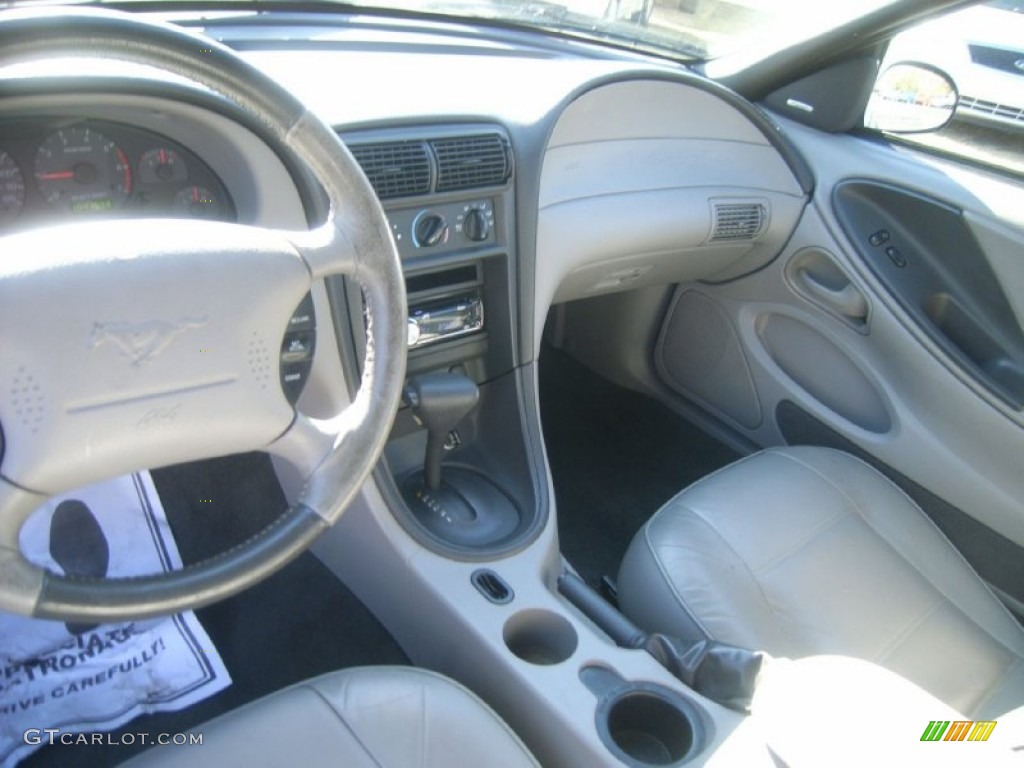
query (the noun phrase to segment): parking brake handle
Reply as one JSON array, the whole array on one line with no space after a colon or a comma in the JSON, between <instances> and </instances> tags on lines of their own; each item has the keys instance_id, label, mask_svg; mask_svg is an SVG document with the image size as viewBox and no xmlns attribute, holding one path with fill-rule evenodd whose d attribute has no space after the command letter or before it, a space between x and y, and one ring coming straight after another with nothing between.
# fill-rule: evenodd
<instances>
[{"instance_id":1,"label":"parking brake handle","mask_svg":"<svg viewBox=\"0 0 1024 768\"><path fill-rule=\"evenodd\" d=\"M745 713L749 712L758 677L763 665L771 658L768 654L710 640L701 640L691 643L660 633L647 634L606 601L575 574L565 571L558 578L558 589L568 600L605 632L621 647L647 650L657 661L682 682L705 697L731 709Z\"/></svg>"}]
</instances>

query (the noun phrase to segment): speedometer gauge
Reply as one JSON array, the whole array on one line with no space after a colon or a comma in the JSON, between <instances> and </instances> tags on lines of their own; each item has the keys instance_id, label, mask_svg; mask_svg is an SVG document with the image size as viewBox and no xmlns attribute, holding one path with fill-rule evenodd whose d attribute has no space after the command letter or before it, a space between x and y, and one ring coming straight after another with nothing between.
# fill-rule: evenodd
<instances>
[{"instance_id":1,"label":"speedometer gauge","mask_svg":"<svg viewBox=\"0 0 1024 768\"><path fill-rule=\"evenodd\" d=\"M0 150L0 224L6 223L16 217L21 210L25 199L25 185L23 176L18 166L6 152Z\"/></svg>"},{"instance_id":2,"label":"speedometer gauge","mask_svg":"<svg viewBox=\"0 0 1024 768\"><path fill-rule=\"evenodd\" d=\"M35 174L41 195L53 206L72 213L105 211L120 207L132 190L131 167L125 154L114 142L85 124L58 130L48 136L39 147L36 157Z\"/></svg>"}]
</instances>

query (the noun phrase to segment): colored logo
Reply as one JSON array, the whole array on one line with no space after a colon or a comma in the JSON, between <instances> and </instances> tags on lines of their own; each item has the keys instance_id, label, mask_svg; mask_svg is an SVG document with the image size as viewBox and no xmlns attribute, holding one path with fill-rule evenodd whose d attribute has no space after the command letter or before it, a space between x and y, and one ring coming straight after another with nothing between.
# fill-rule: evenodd
<instances>
[{"instance_id":1,"label":"colored logo","mask_svg":"<svg viewBox=\"0 0 1024 768\"><path fill-rule=\"evenodd\" d=\"M930 721L920 740L925 741L987 741L996 726L997 721Z\"/></svg>"}]
</instances>

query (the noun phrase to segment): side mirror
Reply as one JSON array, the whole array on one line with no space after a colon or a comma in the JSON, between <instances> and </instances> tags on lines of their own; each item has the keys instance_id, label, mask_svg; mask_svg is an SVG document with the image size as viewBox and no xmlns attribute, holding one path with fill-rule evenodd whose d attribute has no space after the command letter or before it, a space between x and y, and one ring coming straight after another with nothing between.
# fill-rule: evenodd
<instances>
[{"instance_id":1,"label":"side mirror","mask_svg":"<svg viewBox=\"0 0 1024 768\"><path fill-rule=\"evenodd\" d=\"M959 96L956 86L946 73L932 66L916 62L899 62L885 69L877 79L865 112L864 126L871 129L894 133L912 133L934 131L944 126L952 119Z\"/></svg>"}]
</instances>

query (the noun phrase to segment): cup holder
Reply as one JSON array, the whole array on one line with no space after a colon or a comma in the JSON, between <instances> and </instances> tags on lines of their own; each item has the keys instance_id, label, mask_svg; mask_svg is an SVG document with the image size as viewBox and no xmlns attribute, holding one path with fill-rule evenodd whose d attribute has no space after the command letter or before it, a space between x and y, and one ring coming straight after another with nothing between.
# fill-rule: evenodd
<instances>
[{"instance_id":1,"label":"cup holder","mask_svg":"<svg viewBox=\"0 0 1024 768\"><path fill-rule=\"evenodd\" d=\"M674 704L656 693L647 691L629 691L611 702L607 712L607 729L610 740L621 751L641 765L663 766L676 764L681 761L691 752L694 742L693 726L688 716Z\"/></svg>"},{"instance_id":2,"label":"cup holder","mask_svg":"<svg viewBox=\"0 0 1024 768\"><path fill-rule=\"evenodd\" d=\"M508 619L504 627L503 636L508 649L519 658L532 664L541 665L551 665L560 663L570 658L575 651L578 643L577 631L566 618L554 612L538 609L531 609L518 612Z\"/></svg>"},{"instance_id":3,"label":"cup holder","mask_svg":"<svg viewBox=\"0 0 1024 768\"><path fill-rule=\"evenodd\" d=\"M619 761L632 768L646 768L650 766L677 766L700 753L705 739L703 720L695 706L683 696L667 687L655 683L624 680L612 671L599 667L588 666L581 671L581 679L599 699L594 719L601 740Z\"/></svg>"}]
</instances>

